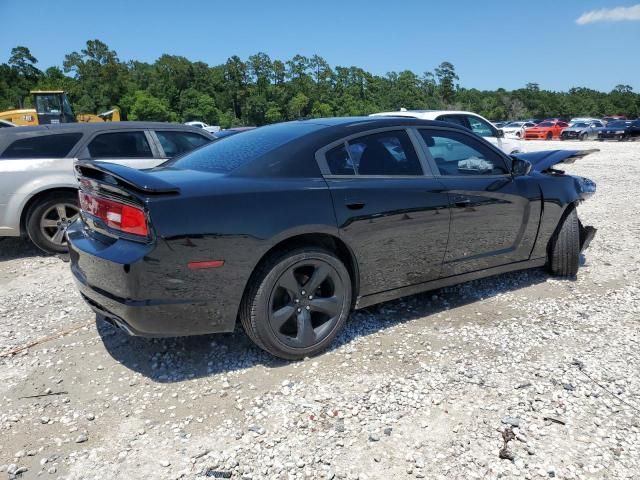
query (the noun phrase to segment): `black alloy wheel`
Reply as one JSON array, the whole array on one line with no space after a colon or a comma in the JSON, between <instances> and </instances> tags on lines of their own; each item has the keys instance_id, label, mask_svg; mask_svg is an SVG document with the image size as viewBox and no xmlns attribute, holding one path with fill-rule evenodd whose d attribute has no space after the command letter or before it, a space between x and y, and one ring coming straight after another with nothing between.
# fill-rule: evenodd
<instances>
[{"instance_id":1,"label":"black alloy wheel","mask_svg":"<svg viewBox=\"0 0 640 480\"><path fill-rule=\"evenodd\" d=\"M310 247L275 256L263 266L256 276L254 283L245 297L240 317L246 332L256 344L273 355L290 360L316 355L326 348L333 340L348 316L351 305L352 286L349 274L342 262L331 252L314 247Z\"/></svg>"}]
</instances>

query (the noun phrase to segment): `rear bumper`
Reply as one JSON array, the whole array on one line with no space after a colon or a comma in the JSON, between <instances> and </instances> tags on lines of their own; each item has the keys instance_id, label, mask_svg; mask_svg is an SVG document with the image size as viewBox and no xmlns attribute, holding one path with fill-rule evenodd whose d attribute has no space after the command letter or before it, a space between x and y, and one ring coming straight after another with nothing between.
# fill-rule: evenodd
<instances>
[{"instance_id":1,"label":"rear bumper","mask_svg":"<svg viewBox=\"0 0 640 480\"><path fill-rule=\"evenodd\" d=\"M598 134L598 140L618 140L626 137L624 134Z\"/></svg>"},{"instance_id":2,"label":"rear bumper","mask_svg":"<svg viewBox=\"0 0 640 480\"><path fill-rule=\"evenodd\" d=\"M233 331L238 306L228 299L215 298L216 286L207 282L213 278L206 272L191 272L185 268L180 272L171 260L171 252L155 246L124 240L104 243L88 235L83 229L80 222L75 222L67 231L71 270L76 284L83 298L93 310L131 335L149 337L175 337ZM199 279L190 278L190 275L200 275Z\"/></svg>"}]
</instances>

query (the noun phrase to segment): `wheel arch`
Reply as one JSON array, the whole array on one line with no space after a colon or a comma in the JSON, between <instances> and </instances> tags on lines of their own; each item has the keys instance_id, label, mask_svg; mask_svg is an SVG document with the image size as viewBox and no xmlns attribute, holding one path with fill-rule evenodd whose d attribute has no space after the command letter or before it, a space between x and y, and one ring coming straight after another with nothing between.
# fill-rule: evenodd
<instances>
[{"instance_id":1,"label":"wheel arch","mask_svg":"<svg viewBox=\"0 0 640 480\"><path fill-rule=\"evenodd\" d=\"M353 251L343 240L336 236L329 233L300 233L280 240L265 252L263 254L256 264L244 288L242 298L244 298L252 283L256 273L265 262L273 255L286 251L308 246L312 246L324 248L334 253L343 263L347 269L351 278L352 290L352 306L354 305L358 295L360 284L359 266L355 255Z\"/></svg>"},{"instance_id":2,"label":"wheel arch","mask_svg":"<svg viewBox=\"0 0 640 480\"><path fill-rule=\"evenodd\" d=\"M26 225L28 214L31 208L42 199L62 193L67 194L77 195L77 188L63 186L59 187L46 188L37 192L28 199L23 206L20 213L20 221L19 225L21 234L26 234Z\"/></svg>"}]
</instances>

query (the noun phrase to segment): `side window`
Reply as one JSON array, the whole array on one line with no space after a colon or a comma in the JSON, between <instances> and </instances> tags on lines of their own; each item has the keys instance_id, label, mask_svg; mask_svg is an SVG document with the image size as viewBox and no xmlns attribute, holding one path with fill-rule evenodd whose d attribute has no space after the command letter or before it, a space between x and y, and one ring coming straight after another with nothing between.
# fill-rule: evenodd
<instances>
[{"instance_id":1,"label":"side window","mask_svg":"<svg viewBox=\"0 0 640 480\"><path fill-rule=\"evenodd\" d=\"M602 128L603 126L604 125L600 122L595 122L594 121L593 126L597 128Z\"/></svg>"},{"instance_id":2,"label":"side window","mask_svg":"<svg viewBox=\"0 0 640 480\"><path fill-rule=\"evenodd\" d=\"M68 133L66 134L56 134L25 138L17 140L10 144L8 148L2 153L1 158L17 159L20 158L65 158L83 135L80 133Z\"/></svg>"},{"instance_id":3,"label":"side window","mask_svg":"<svg viewBox=\"0 0 640 480\"><path fill-rule=\"evenodd\" d=\"M465 117L461 115L443 115L439 117L438 116L437 120L455 124L467 128L469 128L469 124L465 121Z\"/></svg>"},{"instance_id":4,"label":"side window","mask_svg":"<svg viewBox=\"0 0 640 480\"><path fill-rule=\"evenodd\" d=\"M355 169L348 152L343 144L328 151L325 156L331 175L355 175Z\"/></svg>"},{"instance_id":5,"label":"side window","mask_svg":"<svg viewBox=\"0 0 640 480\"><path fill-rule=\"evenodd\" d=\"M480 118L473 116L469 115L467 117L471 130L476 134L483 137L494 137L495 135L493 130L487 122Z\"/></svg>"},{"instance_id":6,"label":"side window","mask_svg":"<svg viewBox=\"0 0 640 480\"><path fill-rule=\"evenodd\" d=\"M379 175L418 176L423 174L419 160L408 135L405 130L399 130L380 133L359 137L349 142L349 156L358 175Z\"/></svg>"},{"instance_id":7,"label":"side window","mask_svg":"<svg viewBox=\"0 0 640 480\"><path fill-rule=\"evenodd\" d=\"M478 141L468 136L456 132L434 131L421 129L420 133L425 141L428 149L436 164L441 175L452 176L483 175L500 175L507 174L508 170L502 158L495 152Z\"/></svg>"},{"instance_id":8,"label":"side window","mask_svg":"<svg viewBox=\"0 0 640 480\"><path fill-rule=\"evenodd\" d=\"M89 143L88 148L91 158L153 158L152 152L144 132L140 131L133 131L131 132L118 132L101 134L97 136Z\"/></svg>"},{"instance_id":9,"label":"side window","mask_svg":"<svg viewBox=\"0 0 640 480\"><path fill-rule=\"evenodd\" d=\"M155 132L162 147L167 157L173 157L180 154L188 152L211 141L207 138L198 134L189 132L167 131L157 131Z\"/></svg>"}]
</instances>

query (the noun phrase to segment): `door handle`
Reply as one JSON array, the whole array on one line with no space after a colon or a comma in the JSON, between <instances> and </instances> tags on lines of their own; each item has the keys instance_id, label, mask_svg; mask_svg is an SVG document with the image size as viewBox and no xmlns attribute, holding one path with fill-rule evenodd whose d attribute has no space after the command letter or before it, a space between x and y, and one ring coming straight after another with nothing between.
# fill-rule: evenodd
<instances>
[{"instance_id":1,"label":"door handle","mask_svg":"<svg viewBox=\"0 0 640 480\"><path fill-rule=\"evenodd\" d=\"M465 199L459 199L455 201L455 206L458 207L466 207L470 205L471 204L471 200L467 198Z\"/></svg>"},{"instance_id":2,"label":"door handle","mask_svg":"<svg viewBox=\"0 0 640 480\"><path fill-rule=\"evenodd\" d=\"M346 204L347 208L353 210L357 210L361 209L365 206L365 202L361 201L351 201L347 203Z\"/></svg>"}]
</instances>

